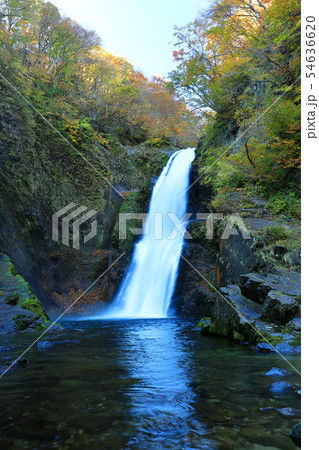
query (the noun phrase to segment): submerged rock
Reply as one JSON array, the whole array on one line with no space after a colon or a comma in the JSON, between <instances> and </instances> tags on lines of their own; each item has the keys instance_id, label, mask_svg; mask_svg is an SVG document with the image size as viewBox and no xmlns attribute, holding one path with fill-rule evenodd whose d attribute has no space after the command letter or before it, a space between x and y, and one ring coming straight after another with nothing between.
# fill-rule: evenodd
<instances>
[{"instance_id":1,"label":"submerged rock","mask_svg":"<svg viewBox=\"0 0 319 450\"><path fill-rule=\"evenodd\" d=\"M300 410L296 410L290 407L286 407L284 408L279 408L277 409L278 413L284 417L291 417L296 415L300 413Z\"/></svg>"},{"instance_id":2,"label":"submerged rock","mask_svg":"<svg viewBox=\"0 0 319 450\"><path fill-rule=\"evenodd\" d=\"M293 385L287 382L280 381L282 382L276 382L269 385L269 390L275 393L283 393L285 392L293 389Z\"/></svg>"},{"instance_id":3,"label":"submerged rock","mask_svg":"<svg viewBox=\"0 0 319 450\"><path fill-rule=\"evenodd\" d=\"M279 368L275 367L274 367L269 370L269 371L265 373L265 376L288 376L292 375L292 373L284 369Z\"/></svg>"},{"instance_id":4,"label":"submerged rock","mask_svg":"<svg viewBox=\"0 0 319 450\"><path fill-rule=\"evenodd\" d=\"M53 347L54 345L63 344L72 344L80 342L79 340L64 340L60 341L38 341L37 343L37 347L39 350L46 349Z\"/></svg>"},{"instance_id":5,"label":"submerged rock","mask_svg":"<svg viewBox=\"0 0 319 450\"><path fill-rule=\"evenodd\" d=\"M289 435L291 439L296 446L301 447L301 422L300 422L295 425Z\"/></svg>"}]
</instances>

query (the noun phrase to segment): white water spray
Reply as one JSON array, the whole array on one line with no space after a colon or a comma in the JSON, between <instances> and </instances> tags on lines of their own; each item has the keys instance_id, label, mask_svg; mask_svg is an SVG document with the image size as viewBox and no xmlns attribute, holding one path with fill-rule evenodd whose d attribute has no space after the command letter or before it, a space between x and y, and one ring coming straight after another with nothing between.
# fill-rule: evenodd
<instances>
[{"instance_id":1,"label":"white water spray","mask_svg":"<svg viewBox=\"0 0 319 450\"><path fill-rule=\"evenodd\" d=\"M183 236L188 222L182 220L186 212L188 196L185 192L189 186L189 173L192 162L195 157L195 149L190 149L176 151L168 161L154 187L151 199L148 217L144 225L142 238L135 246L131 263L117 295L112 303L100 318L156 318L167 317L173 292L176 282L179 262L184 240ZM179 219L178 228L172 220L172 216Z\"/></svg>"}]
</instances>

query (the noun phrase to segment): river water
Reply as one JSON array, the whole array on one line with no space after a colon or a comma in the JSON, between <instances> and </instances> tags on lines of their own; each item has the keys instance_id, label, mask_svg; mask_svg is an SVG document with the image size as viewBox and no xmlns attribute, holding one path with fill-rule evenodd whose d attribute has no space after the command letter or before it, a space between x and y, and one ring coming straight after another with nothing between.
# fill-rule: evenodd
<instances>
[{"instance_id":1,"label":"river water","mask_svg":"<svg viewBox=\"0 0 319 450\"><path fill-rule=\"evenodd\" d=\"M279 356L272 354L258 354L253 347L229 342L228 340L202 336L192 319L168 319L110 320L66 322L64 331L55 334L49 333L41 339L53 341L69 340L74 342L56 344L46 349L32 348L25 356L29 361L27 365L13 368L0 379L1 411L0 449L9 449L152 449L296 449L288 435L299 416L285 418L274 409L261 410L267 408L301 408L293 390L283 394L274 394L267 388L271 382L283 380L263 375L273 366L291 370ZM1 366L19 355L38 334L21 333L17 335L0 338L0 345L13 345L14 350L0 353ZM289 361L299 369L301 360L296 356L288 356ZM297 373L284 380L296 385L300 382Z\"/></svg>"}]
</instances>

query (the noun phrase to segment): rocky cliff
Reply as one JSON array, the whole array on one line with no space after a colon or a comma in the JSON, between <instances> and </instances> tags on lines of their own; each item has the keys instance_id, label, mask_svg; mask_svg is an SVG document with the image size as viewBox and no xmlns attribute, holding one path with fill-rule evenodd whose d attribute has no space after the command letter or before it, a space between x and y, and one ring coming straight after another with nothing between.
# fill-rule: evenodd
<instances>
[{"instance_id":1,"label":"rocky cliff","mask_svg":"<svg viewBox=\"0 0 319 450\"><path fill-rule=\"evenodd\" d=\"M48 316L54 317L72 302L83 295L71 312L80 312L106 302L113 296L127 262L129 251L85 294L86 288L119 257L123 249L114 235L114 231L119 211L134 199L140 206L146 203L150 194L149 180L159 174L172 148L153 149L146 145L125 148L113 136L102 141L93 135L85 142L81 141L81 147L68 142L60 133L52 129L27 105L7 88L1 90L0 141L1 176L0 193L0 251L9 256L20 274L29 284L35 296L39 297ZM96 235L85 244L84 237L91 231L92 219L80 226L79 249L72 247L73 231L70 227L67 246L61 243L61 223L59 223L58 242L52 239L52 215L72 203L89 211L96 211L95 217L97 225Z\"/></svg>"}]
</instances>

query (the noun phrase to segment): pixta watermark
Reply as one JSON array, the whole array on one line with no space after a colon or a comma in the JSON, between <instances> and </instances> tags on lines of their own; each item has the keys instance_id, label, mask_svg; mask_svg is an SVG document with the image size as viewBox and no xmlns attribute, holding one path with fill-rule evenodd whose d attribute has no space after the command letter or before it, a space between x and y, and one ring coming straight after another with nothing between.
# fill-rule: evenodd
<instances>
[{"instance_id":1,"label":"pixta watermark","mask_svg":"<svg viewBox=\"0 0 319 450\"><path fill-rule=\"evenodd\" d=\"M119 239L123 240L127 238L127 231L134 235L152 235L156 241L162 239L171 240L175 239L178 234L182 234L185 239L193 239L192 235L186 228L187 224L194 215L191 213L186 213L181 219L173 212L167 213L155 212L152 217L147 213L119 213ZM242 218L237 214L228 215L224 217L223 213L196 213L194 221L205 223L206 231L206 239L213 239L216 221L224 220L223 231L220 238L224 240L233 235L237 235L241 234L244 239L252 239ZM140 227L132 227L127 223L133 220L142 222ZM167 233L167 228L170 231Z\"/></svg>"},{"instance_id":2,"label":"pixta watermark","mask_svg":"<svg viewBox=\"0 0 319 450\"><path fill-rule=\"evenodd\" d=\"M61 234L61 240L62 244L73 247L78 250L80 249L80 229L82 225L89 221L90 221L91 229L89 233L84 236L84 244L97 235L97 219L91 220L98 212L94 210L87 211L87 207L78 205L74 203L70 203L70 204L62 208L52 215L52 240L58 242ZM72 232L70 237L70 228ZM60 223L61 225L61 233L60 232Z\"/></svg>"}]
</instances>

